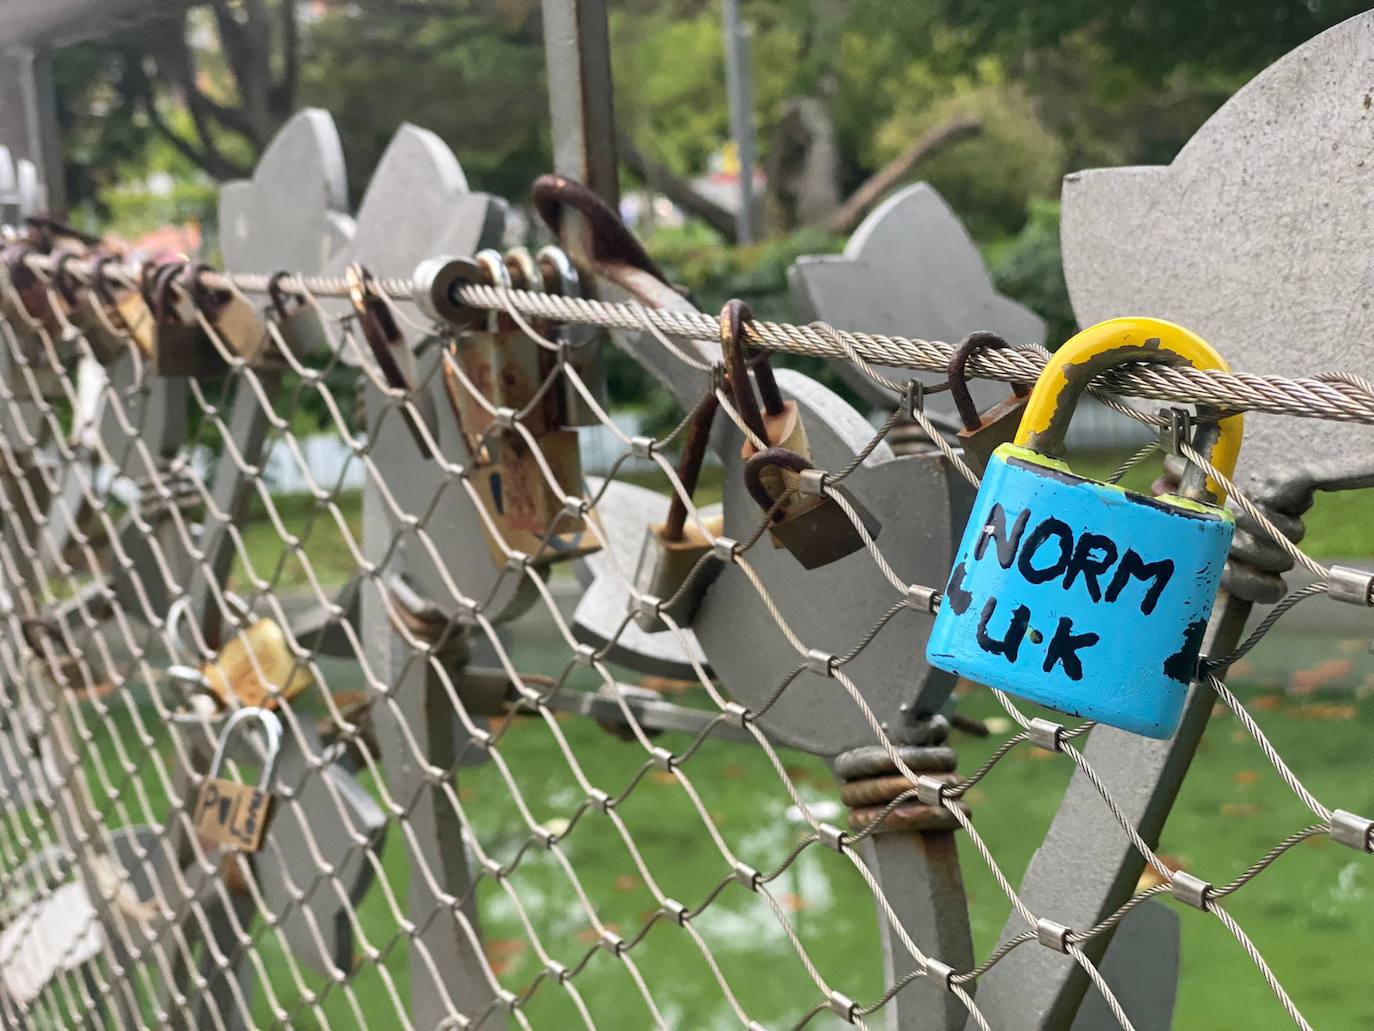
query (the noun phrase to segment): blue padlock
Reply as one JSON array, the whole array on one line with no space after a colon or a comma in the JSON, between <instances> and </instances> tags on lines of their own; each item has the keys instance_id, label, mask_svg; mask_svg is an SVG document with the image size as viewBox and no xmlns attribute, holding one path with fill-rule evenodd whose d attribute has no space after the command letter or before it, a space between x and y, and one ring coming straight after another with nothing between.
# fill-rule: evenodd
<instances>
[{"instance_id":1,"label":"blue padlock","mask_svg":"<svg viewBox=\"0 0 1374 1031\"><path fill-rule=\"evenodd\" d=\"M1077 401L1095 375L1124 363L1142 361L1228 370L1226 362L1204 341L1181 327L1156 319L1120 318L1084 330L1058 349L1036 383L1014 442L997 447L986 469L926 648L930 665L1075 716L1086 717L1151 738L1167 738L1177 728L1235 526L1218 485L1192 468L1179 494L1152 497L1074 475L1063 460L1065 431ZM1195 443L1228 478L1235 466L1244 420L1236 413L1200 430Z\"/></svg>"}]
</instances>

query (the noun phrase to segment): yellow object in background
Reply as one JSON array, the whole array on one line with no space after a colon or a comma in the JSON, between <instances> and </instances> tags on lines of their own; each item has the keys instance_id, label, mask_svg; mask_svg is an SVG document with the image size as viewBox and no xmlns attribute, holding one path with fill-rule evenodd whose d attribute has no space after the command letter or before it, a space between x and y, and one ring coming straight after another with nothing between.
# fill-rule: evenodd
<instances>
[{"instance_id":1,"label":"yellow object in background","mask_svg":"<svg viewBox=\"0 0 1374 1031\"><path fill-rule=\"evenodd\" d=\"M228 705L233 698L240 705L274 708L281 698L291 699L316 683L309 669L295 658L279 625L269 617L255 622L227 643L214 662L203 667L201 671L221 703Z\"/></svg>"}]
</instances>

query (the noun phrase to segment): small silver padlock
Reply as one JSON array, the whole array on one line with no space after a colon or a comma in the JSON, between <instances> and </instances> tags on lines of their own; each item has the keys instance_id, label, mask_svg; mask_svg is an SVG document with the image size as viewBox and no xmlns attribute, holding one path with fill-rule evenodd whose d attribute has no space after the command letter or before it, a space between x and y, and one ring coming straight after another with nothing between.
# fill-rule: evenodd
<instances>
[{"instance_id":1,"label":"small silver padlock","mask_svg":"<svg viewBox=\"0 0 1374 1031\"><path fill-rule=\"evenodd\" d=\"M262 708L244 707L233 713L225 722L208 770L199 790L194 817L197 832L202 838L219 845L232 846L252 854L260 849L271 814L272 797L270 788L280 756L282 733L280 721L274 713ZM257 786L253 787L220 776L229 744L237 729L249 720L259 722L266 736L266 749Z\"/></svg>"},{"instance_id":2,"label":"small silver padlock","mask_svg":"<svg viewBox=\"0 0 1374 1031\"><path fill-rule=\"evenodd\" d=\"M987 331L976 331L966 336L957 346L948 365L948 381L951 397L965 427L957 435L963 447L965 462L976 472L982 474L997 447L1014 439L1029 396L1029 389L1024 383L1012 384L1013 394L983 413L979 412L969 392L966 377L966 365L969 358L980 348L1001 349L1009 346L1006 340L998 334Z\"/></svg>"},{"instance_id":3,"label":"small silver padlock","mask_svg":"<svg viewBox=\"0 0 1374 1031\"><path fill-rule=\"evenodd\" d=\"M281 282L289 273L280 270L270 278L267 287L276 326L282 342L297 359L316 354L324 354L333 349L325 317L320 307L298 294L289 299L281 287Z\"/></svg>"},{"instance_id":4,"label":"small silver padlock","mask_svg":"<svg viewBox=\"0 0 1374 1031\"><path fill-rule=\"evenodd\" d=\"M184 262L173 262L155 268L150 276L144 274L145 299L154 319L153 348L154 369L160 376L210 379L224 374L227 368L226 362L202 326L189 290L184 296L178 296L176 281L189 266Z\"/></svg>"},{"instance_id":5,"label":"small silver padlock","mask_svg":"<svg viewBox=\"0 0 1374 1031\"><path fill-rule=\"evenodd\" d=\"M826 483L826 473L815 469L810 461L785 448L769 448L755 454L745 463L744 476L747 488L762 510L773 513L769 528L775 547L786 548L806 569L815 569L845 557L864 547L866 542L847 512L832 495L841 494L871 538L876 540L881 528L880 523L857 499L840 485ZM794 494L773 494L765 482L764 473L769 469L789 471L798 477Z\"/></svg>"},{"instance_id":6,"label":"small silver padlock","mask_svg":"<svg viewBox=\"0 0 1374 1031\"><path fill-rule=\"evenodd\" d=\"M636 625L649 634L668 628L662 616L667 614L680 628L690 625L707 590L722 568L721 562L700 560L711 551L712 540L723 533L723 514L705 521L706 534L697 524L688 522L686 503L681 495L674 491L665 522L648 525L636 567L631 605ZM718 402L714 393L708 393L694 413L678 468L678 477L688 497L694 495Z\"/></svg>"}]
</instances>

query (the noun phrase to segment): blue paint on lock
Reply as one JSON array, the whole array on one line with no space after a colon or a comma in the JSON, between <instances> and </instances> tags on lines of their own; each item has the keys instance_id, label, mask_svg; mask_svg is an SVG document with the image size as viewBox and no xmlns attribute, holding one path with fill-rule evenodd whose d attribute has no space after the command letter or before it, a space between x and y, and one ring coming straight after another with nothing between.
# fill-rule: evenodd
<instances>
[{"instance_id":1,"label":"blue paint on lock","mask_svg":"<svg viewBox=\"0 0 1374 1031\"><path fill-rule=\"evenodd\" d=\"M1064 464L1015 445L1002 445L993 455L964 535L927 648L929 664L1075 716L1093 719L1150 737L1167 738L1177 726L1235 526L1228 511L1179 499L1151 498L1073 475Z\"/></svg>"},{"instance_id":2,"label":"blue paint on lock","mask_svg":"<svg viewBox=\"0 0 1374 1031\"><path fill-rule=\"evenodd\" d=\"M1188 496L1151 497L1075 475L1061 459L1064 431L1076 400L1096 374L1127 361L1160 361L1226 368L1220 356L1192 333L1158 319L1118 319L1087 329L1060 348L1034 387L1015 443L999 446L987 467L926 648L930 665L1075 716L1084 717L1152 738L1168 738L1178 726L1233 534L1234 519L1216 500L1224 497L1216 484L1194 475ZM1229 474L1238 451L1242 426L1239 415L1221 420L1212 461Z\"/></svg>"}]
</instances>

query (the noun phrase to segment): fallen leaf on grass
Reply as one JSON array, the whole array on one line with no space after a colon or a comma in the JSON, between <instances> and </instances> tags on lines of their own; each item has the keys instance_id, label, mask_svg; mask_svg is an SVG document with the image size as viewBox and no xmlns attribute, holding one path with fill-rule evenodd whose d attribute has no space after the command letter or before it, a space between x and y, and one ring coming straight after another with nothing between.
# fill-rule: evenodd
<instances>
[{"instance_id":1,"label":"fallen leaf on grass","mask_svg":"<svg viewBox=\"0 0 1374 1031\"><path fill-rule=\"evenodd\" d=\"M1353 704L1330 703L1309 703L1290 707L1288 711L1289 715L1297 718L1329 721L1354 719L1356 712L1356 708Z\"/></svg>"},{"instance_id":2,"label":"fallen leaf on grass","mask_svg":"<svg viewBox=\"0 0 1374 1031\"><path fill-rule=\"evenodd\" d=\"M1312 693L1334 682L1349 676L1353 671L1353 662L1348 659L1329 659L1318 663L1309 669L1295 671L1290 680L1289 688L1292 693L1301 695Z\"/></svg>"}]
</instances>

